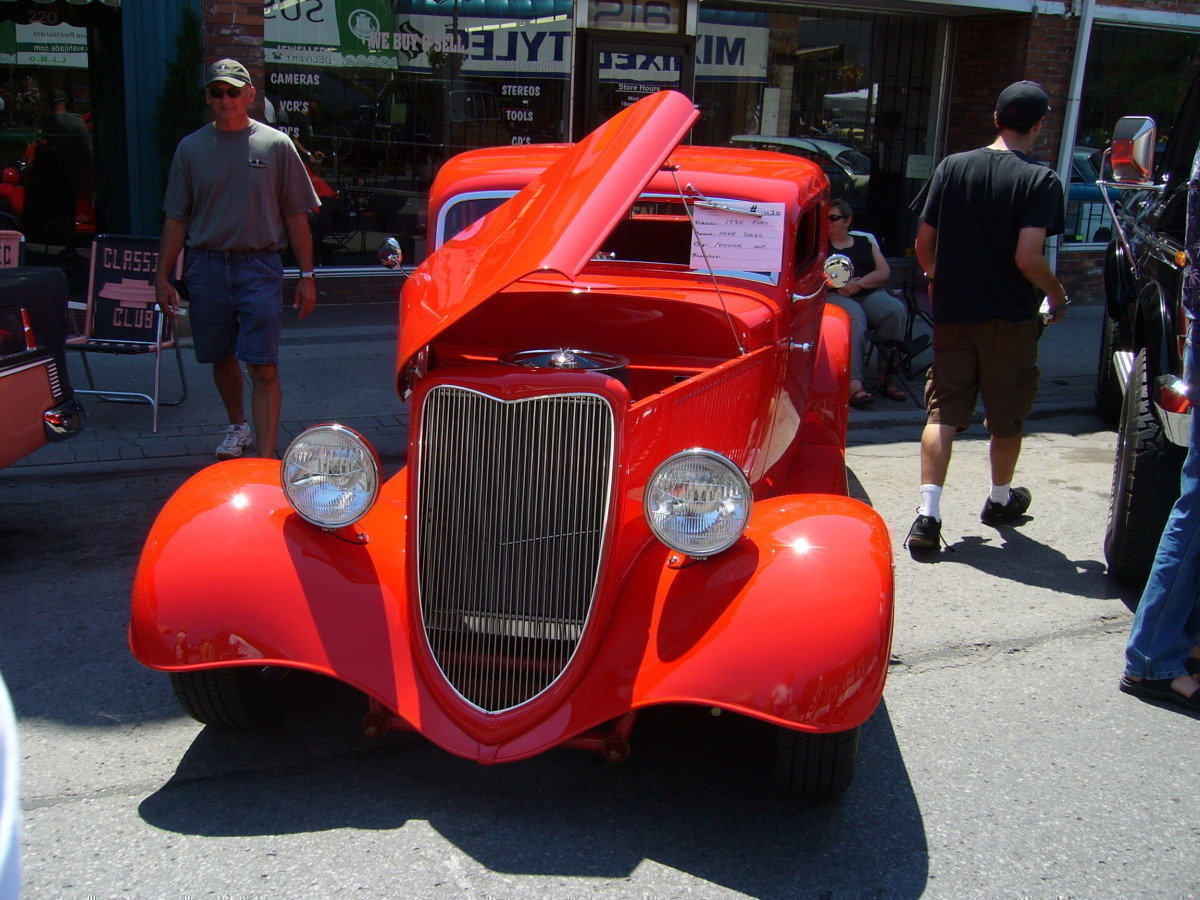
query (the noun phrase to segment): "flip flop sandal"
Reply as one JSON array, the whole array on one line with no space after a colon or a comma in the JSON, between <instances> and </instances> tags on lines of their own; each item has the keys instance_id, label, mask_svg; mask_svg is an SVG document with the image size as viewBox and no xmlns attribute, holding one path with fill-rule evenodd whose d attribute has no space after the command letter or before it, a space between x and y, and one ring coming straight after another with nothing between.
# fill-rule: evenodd
<instances>
[{"instance_id":1,"label":"flip flop sandal","mask_svg":"<svg viewBox=\"0 0 1200 900\"><path fill-rule=\"evenodd\" d=\"M903 390L893 384L890 383L885 385L880 389L880 393L888 399L894 402L905 402L909 399Z\"/></svg>"},{"instance_id":2,"label":"flip flop sandal","mask_svg":"<svg viewBox=\"0 0 1200 900\"><path fill-rule=\"evenodd\" d=\"M1137 682L1127 676L1123 676L1119 685L1121 691L1140 698L1145 699L1165 701L1195 712L1200 712L1200 688L1187 697L1171 688L1173 679L1143 679Z\"/></svg>"},{"instance_id":3,"label":"flip flop sandal","mask_svg":"<svg viewBox=\"0 0 1200 900\"><path fill-rule=\"evenodd\" d=\"M864 389L860 389L851 396L849 400L850 405L857 408L862 408L868 406L874 402L875 397Z\"/></svg>"}]
</instances>

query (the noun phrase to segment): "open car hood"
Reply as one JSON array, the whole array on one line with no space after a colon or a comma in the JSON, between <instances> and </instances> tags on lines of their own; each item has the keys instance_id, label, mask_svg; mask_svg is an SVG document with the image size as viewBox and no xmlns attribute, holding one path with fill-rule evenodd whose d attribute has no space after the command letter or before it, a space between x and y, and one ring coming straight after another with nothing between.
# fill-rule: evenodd
<instances>
[{"instance_id":1,"label":"open car hood","mask_svg":"<svg viewBox=\"0 0 1200 900\"><path fill-rule=\"evenodd\" d=\"M679 92L663 91L636 102L596 129L509 200L447 242L421 264L404 285L398 368L445 329L512 283L538 270L554 270L572 279L577 276L700 114L689 99Z\"/></svg>"}]
</instances>

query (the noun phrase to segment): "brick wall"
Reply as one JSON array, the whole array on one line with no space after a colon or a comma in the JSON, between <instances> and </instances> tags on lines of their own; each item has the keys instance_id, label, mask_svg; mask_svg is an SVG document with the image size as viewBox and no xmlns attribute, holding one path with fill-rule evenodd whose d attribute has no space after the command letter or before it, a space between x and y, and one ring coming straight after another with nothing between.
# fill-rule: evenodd
<instances>
[{"instance_id":1,"label":"brick wall","mask_svg":"<svg viewBox=\"0 0 1200 900\"><path fill-rule=\"evenodd\" d=\"M1029 16L984 16L964 19L954 29L955 52L947 110L946 154L960 152L988 144L995 136L993 115L996 96L1008 84L1026 77L1025 57L1029 26Z\"/></svg>"},{"instance_id":2,"label":"brick wall","mask_svg":"<svg viewBox=\"0 0 1200 900\"><path fill-rule=\"evenodd\" d=\"M956 26L954 63L948 105L946 153L959 152L990 143L995 136L993 117L996 98L1003 88L1015 81L1027 79L1042 83L1051 99L1052 109L1035 150L1037 157L1056 162L1061 137L1064 111L1076 41L1078 19L1044 14L1037 16L986 16L964 19Z\"/></svg>"},{"instance_id":3,"label":"brick wall","mask_svg":"<svg viewBox=\"0 0 1200 900\"><path fill-rule=\"evenodd\" d=\"M947 154L989 144L995 136L993 114L996 97L1006 85L1025 78L1042 83L1050 97L1052 108L1032 155L1056 166L1062 137L1062 126L1077 36L1078 18L1065 19L1059 15L1043 14L1036 16L983 16L961 20L956 28L954 65L948 103ZM1056 270L1070 296L1080 301L1103 298L1102 251L1060 250Z\"/></svg>"},{"instance_id":4,"label":"brick wall","mask_svg":"<svg viewBox=\"0 0 1200 900\"><path fill-rule=\"evenodd\" d=\"M1056 273L1064 285L1068 295L1074 301L1082 302L1101 301L1104 296L1103 277L1104 249L1095 250L1060 250L1057 260Z\"/></svg>"},{"instance_id":5,"label":"brick wall","mask_svg":"<svg viewBox=\"0 0 1200 900\"><path fill-rule=\"evenodd\" d=\"M1104 0L1104 6L1131 8L1143 8L1149 6L1155 10L1164 12L1194 14L1197 10L1196 0L1153 0L1149 2L1145 0Z\"/></svg>"},{"instance_id":6,"label":"brick wall","mask_svg":"<svg viewBox=\"0 0 1200 900\"><path fill-rule=\"evenodd\" d=\"M246 66L256 86L260 88L265 84L264 55L264 19L262 2L235 2L231 0L203 0L202 5L205 39L205 64L227 57L237 59ZM261 90L250 113L261 120L263 94Z\"/></svg>"}]
</instances>

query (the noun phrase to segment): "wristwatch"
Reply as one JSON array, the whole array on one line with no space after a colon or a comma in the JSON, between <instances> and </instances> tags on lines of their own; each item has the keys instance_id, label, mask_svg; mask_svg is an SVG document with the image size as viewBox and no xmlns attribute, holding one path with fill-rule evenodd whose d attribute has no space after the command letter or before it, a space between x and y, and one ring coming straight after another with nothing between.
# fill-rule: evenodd
<instances>
[{"instance_id":1,"label":"wristwatch","mask_svg":"<svg viewBox=\"0 0 1200 900\"><path fill-rule=\"evenodd\" d=\"M315 272L311 270L309 271L302 271L298 274L300 278L315 278Z\"/></svg>"}]
</instances>

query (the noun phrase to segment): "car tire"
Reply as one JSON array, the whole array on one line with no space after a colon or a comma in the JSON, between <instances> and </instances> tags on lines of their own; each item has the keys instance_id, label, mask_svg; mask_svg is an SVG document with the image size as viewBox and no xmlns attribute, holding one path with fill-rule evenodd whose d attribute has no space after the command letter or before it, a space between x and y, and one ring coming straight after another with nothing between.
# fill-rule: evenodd
<instances>
[{"instance_id":1,"label":"car tire","mask_svg":"<svg viewBox=\"0 0 1200 900\"><path fill-rule=\"evenodd\" d=\"M1114 426L1120 421L1123 397L1117 371L1113 361L1113 352L1126 348L1120 324L1106 313L1102 318L1102 330L1095 391L1095 410L1100 419L1107 425Z\"/></svg>"},{"instance_id":2,"label":"car tire","mask_svg":"<svg viewBox=\"0 0 1200 900\"><path fill-rule=\"evenodd\" d=\"M250 731L268 724L278 718L286 708L283 693L294 670L282 667L243 666L208 670L171 673L171 682L176 698L185 712L200 723L228 731Z\"/></svg>"},{"instance_id":3,"label":"car tire","mask_svg":"<svg viewBox=\"0 0 1200 900\"><path fill-rule=\"evenodd\" d=\"M1142 585L1148 577L1163 529L1171 509L1179 495L1181 470L1186 451L1169 441L1151 406L1146 350L1141 350L1135 359L1122 407L1114 464L1109 516L1104 545L1109 574L1120 582Z\"/></svg>"},{"instance_id":4,"label":"car tire","mask_svg":"<svg viewBox=\"0 0 1200 900\"><path fill-rule=\"evenodd\" d=\"M847 731L824 734L816 734L780 728L776 732L776 784L787 791L811 801L829 801L839 798L850 786L855 773L859 743L860 729L856 727Z\"/></svg>"}]
</instances>

